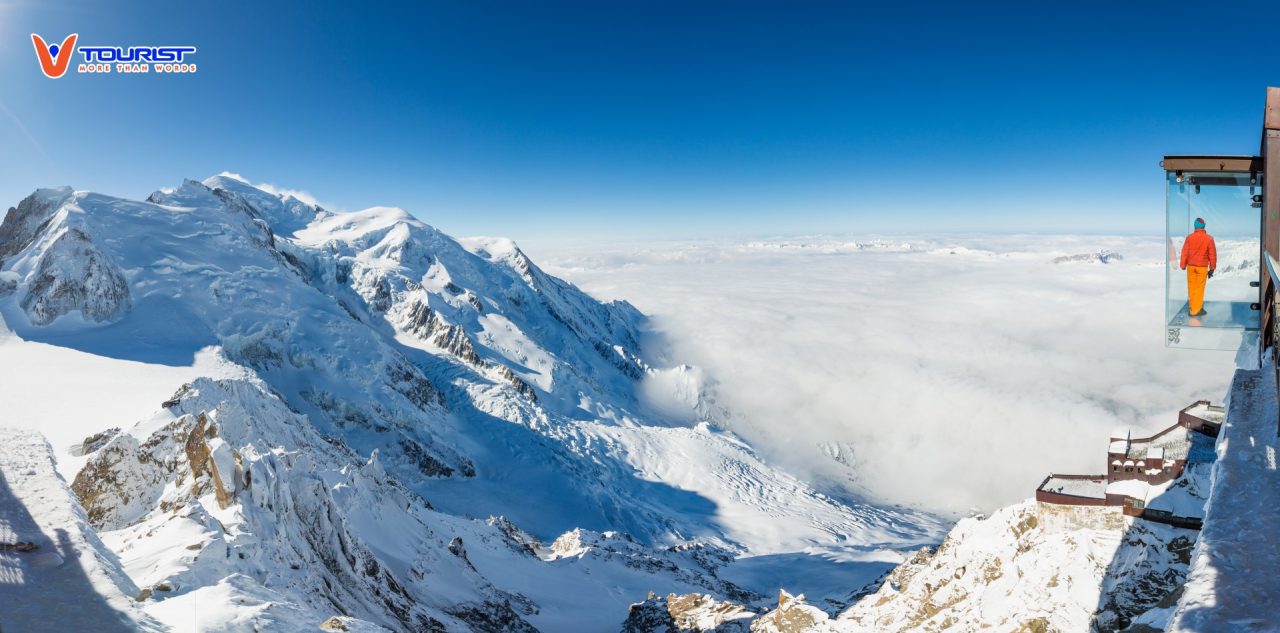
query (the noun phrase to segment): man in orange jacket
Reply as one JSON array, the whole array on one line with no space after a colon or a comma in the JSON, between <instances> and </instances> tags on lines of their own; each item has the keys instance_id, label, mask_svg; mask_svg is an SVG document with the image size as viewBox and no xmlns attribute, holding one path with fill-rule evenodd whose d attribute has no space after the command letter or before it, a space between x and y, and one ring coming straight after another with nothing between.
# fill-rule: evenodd
<instances>
[{"instance_id":1,"label":"man in orange jacket","mask_svg":"<svg viewBox=\"0 0 1280 633\"><path fill-rule=\"evenodd\" d=\"M1197 218L1194 223L1195 231L1185 238L1181 253L1180 265L1182 269L1187 271L1187 278L1190 316L1200 316L1204 314L1203 305L1204 293L1207 281L1213 274L1216 268L1216 245L1214 239L1205 230L1205 221L1201 218Z\"/></svg>"}]
</instances>

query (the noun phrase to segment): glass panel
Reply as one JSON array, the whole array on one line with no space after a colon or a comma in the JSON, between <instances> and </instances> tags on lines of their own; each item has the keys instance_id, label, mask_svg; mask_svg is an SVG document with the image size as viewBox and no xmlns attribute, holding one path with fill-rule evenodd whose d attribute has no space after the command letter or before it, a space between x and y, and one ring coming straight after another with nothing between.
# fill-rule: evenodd
<instances>
[{"instance_id":1,"label":"glass panel","mask_svg":"<svg viewBox=\"0 0 1280 633\"><path fill-rule=\"evenodd\" d=\"M1260 250L1260 209L1253 203L1253 195L1261 193L1261 175L1253 176L1247 173L1189 172L1181 174L1168 173L1166 184L1167 225L1166 304L1166 346L1196 349L1237 350L1245 342L1257 336L1259 312L1251 307L1259 301L1259 290L1251 284L1259 280ZM1211 243L1216 247L1216 262L1209 261L1207 245ZM1205 221L1204 231L1197 231L1193 224L1199 218ZM1184 247L1188 255L1187 269L1181 265ZM1204 276L1211 265L1215 265L1211 279Z\"/></svg>"}]
</instances>

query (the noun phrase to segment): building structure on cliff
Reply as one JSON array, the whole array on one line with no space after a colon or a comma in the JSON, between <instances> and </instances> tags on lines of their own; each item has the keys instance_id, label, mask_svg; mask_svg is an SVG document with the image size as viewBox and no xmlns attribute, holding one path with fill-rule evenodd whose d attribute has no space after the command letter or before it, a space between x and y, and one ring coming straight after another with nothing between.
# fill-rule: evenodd
<instances>
[{"instance_id":1,"label":"building structure on cliff","mask_svg":"<svg viewBox=\"0 0 1280 633\"><path fill-rule=\"evenodd\" d=\"M1130 428L1121 428L1113 431L1109 439L1104 474L1051 474L1042 481L1035 494L1038 504L1119 509L1121 514L1186 527L1198 528L1203 518L1203 500L1186 492L1194 484L1187 475L1188 464L1211 463L1215 460L1214 443L1225 415L1224 408L1202 400L1188 405L1179 412L1176 423L1150 436L1134 437Z\"/></svg>"}]
</instances>

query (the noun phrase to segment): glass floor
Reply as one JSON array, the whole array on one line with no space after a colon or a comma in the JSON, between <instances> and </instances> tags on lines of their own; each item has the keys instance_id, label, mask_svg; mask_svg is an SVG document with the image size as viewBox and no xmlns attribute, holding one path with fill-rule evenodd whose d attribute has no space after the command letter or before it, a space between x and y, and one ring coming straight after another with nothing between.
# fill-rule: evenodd
<instances>
[{"instance_id":1,"label":"glass floor","mask_svg":"<svg viewBox=\"0 0 1280 633\"><path fill-rule=\"evenodd\" d=\"M1167 324L1172 327L1200 327L1211 328L1260 329L1260 312L1251 308L1251 302L1213 301L1205 300L1202 310L1204 314L1195 317L1189 316L1189 304L1185 303L1173 316Z\"/></svg>"}]
</instances>

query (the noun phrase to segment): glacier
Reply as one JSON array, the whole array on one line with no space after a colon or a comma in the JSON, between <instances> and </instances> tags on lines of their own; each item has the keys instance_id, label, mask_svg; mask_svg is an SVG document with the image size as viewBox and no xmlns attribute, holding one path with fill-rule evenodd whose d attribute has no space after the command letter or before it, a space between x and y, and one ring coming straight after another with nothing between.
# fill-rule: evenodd
<instances>
[{"instance_id":1,"label":"glacier","mask_svg":"<svg viewBox=\"0 0 1280 633\"><path fill-rule=\"evenodd\" d=\"M42 485L72 491L82 510L64 499L64 521L86 534L77 551L93 551L112 583L95 583L124 623L167 630L462 630L615 630L647 594L704 594L765 610L784 577L822 577L833 607L847 605L852 589L870 585L918 547L939 541L945 522L927 513L826 494L769 462L728 428L691 367L654 360L641 343L647 318L626 301L602 302L540 269L511 239L453 239L396 207L337 213L224 173L133 200L70 188L40 189L8 211L0 228L0 426L41 432L53 447ZM668 384L684 410L656 406L642 391ZM5 552L5 562L27 571L31 557ZM37 541L48 530L38 521L21 529ZM7 458L0 466L7 477L26 468Z\"/></svg>"}]
</instances>

